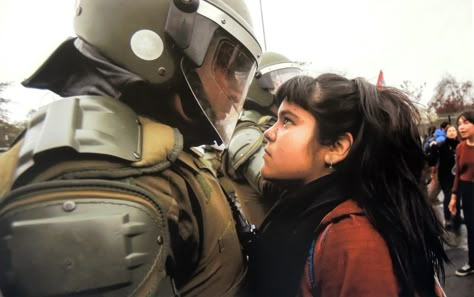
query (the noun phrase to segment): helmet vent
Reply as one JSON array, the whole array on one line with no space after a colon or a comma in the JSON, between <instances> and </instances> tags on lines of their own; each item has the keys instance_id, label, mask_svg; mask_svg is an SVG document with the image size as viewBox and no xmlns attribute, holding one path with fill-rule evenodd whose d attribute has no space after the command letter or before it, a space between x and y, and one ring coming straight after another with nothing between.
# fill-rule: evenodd
<instances>
[{"instance_id":1,"label":"helmet vent","mask_svg":"<svg viewBox=\"0 0 474 297\"><path fill-rule=\"evenodd\" d=\"M130 42L131 48L133 52L138 58L149 61L154 60L158 58L162 55L164 49L164 45L161 37L155 32L150 30L144 29L145 30L140 30L134 33L132 37Z\"/></svg>"}]
</instances>

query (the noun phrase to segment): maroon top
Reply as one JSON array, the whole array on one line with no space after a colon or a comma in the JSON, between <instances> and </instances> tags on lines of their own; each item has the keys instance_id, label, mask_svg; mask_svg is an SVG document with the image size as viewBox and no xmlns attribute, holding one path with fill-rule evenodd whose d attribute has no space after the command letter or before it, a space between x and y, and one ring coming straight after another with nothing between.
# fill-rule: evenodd
<instances>
[{"instance_id":1,"label":"maroon top","mask_svg":"<svg viewBox=\"0 0 474 297\"><path fill-rule=\"evenodd\" d=\"M363 210L352 200L348 200L338 206L323 219L322 224L327 225L319 237L314 247L313 268L314 266L313 277L314 282L311 286L309 261L306 265L301 283L299 296L303 297L324 296L334 296L338 297L349 296L372 296L399 297L399 289L393 268L390 254L387 245L381 236L363 215L359 215ZM341 220L337 219L346 216Z\"/></svg>"},{"instance_id":2,"label":"maroon top","mask_svg":"<svg viewBox=\"0 0 474 297\"><path fill-rule=\"evenodd\" d=\"M390 297L398 297L400 289L393 269L392 260L386 243L382 237L369 222L356 202L351 199L342 203L324 217L321 224L324 229L318 237L314 247L312 260L313 266L309 262L312 257L308 257L301 282L298 297L328 296L333 297L379 296ZM435 294L439 297L446 297L445 293L436 277L435 279Z\"/></svg>"},{"instance_id":3,"label":"maroon top","mask_svg":"<svg viewBox=\"0 0 474 297\"><path fill-rule=\"evenodd\" d=\"M457 146L456 151L456 164L455 162L456 170L455 178L454 180L452 190L453 193L457 193L459 184L459 180L469 182L474 182L474 147L467 144L466 139Z\"/></svg>"}]
</instances>

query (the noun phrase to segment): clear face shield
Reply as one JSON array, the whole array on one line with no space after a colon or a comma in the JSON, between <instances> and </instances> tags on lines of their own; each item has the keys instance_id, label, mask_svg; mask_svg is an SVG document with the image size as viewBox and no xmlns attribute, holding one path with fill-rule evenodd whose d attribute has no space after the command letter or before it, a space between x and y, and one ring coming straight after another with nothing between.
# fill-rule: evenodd
<instances>
[{"instance_id":1,"label":"clear face shield","mask_svg":"<svg viewBox=\"0 0 474 297\"><path fill-rule=\"evenodd\" d=\"M268 72L262 74L262 75L258 80L258 85L263 89L269 91L273 95L275 95L279 87L285 82L291 78L298 75L302 75L302 71L300 68L292 67L292 62L289 67L272 70Z\"/></svg>"},{"instance_id":2,"label":"clear face shield","mask_svg":"<svg viewBox=\"0 0 474 297\"><path fill-rule=\"evenodd\" d=\"M221 141L217 140L218 144L222 141L227 147L242 109L248 90L256 69L256 61L239 42L232 38L222 30L218 29L214 35L203 63L201 67L196 67L183 60L182 69L184 76L198 103L200 108L221 138Z\"/></svg>"}]
</instances>

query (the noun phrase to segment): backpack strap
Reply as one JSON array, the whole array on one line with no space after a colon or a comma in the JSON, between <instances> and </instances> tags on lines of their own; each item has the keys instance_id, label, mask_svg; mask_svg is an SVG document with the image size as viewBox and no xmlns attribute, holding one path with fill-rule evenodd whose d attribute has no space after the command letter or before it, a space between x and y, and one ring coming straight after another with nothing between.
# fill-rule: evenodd
<instances>
[{"instance_id":1,"label":"backpack strap","mask_svg":"<svg viewBox=\"0 0 474 297\"><path fill-rule=\"evenodd\" d=\"M315 286L315 268L314 263L315 249L318 248L321 250L326 239L326 238L330 231L333 225L336 224L344 219L348 218L353 215L363 216L366 215L362 212L357 212L355 213L350 213L339 216L335 218L328 223L319 225L316 229L314 238L311 243L308 259L309 269L309 277L311 290L314 290Z\"/></svg>"},{"instance_id":2,"label":"backpack strap","mask_svg":"<svg viewBox=\"0 0 474 297\"><path fill-rule=\"evenodd\" d=\"M330 223L325 226L325 227L321 235L321 239L316 233L316 235L312 241L310 247L308 260L309 262L309 277L311 288L312 289L314 289L315 285L314 263L314 251L316 247L316 243L317 245L318 243L321 248L323 243L333 224L334 223Z\"/></svg>"}]
</instances>

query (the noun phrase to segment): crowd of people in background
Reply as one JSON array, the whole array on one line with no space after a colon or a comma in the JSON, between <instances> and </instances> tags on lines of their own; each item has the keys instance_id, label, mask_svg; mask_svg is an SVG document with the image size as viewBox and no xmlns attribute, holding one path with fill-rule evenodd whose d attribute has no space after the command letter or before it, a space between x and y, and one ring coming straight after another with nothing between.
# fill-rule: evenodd
<instances>
[{"instance_id":1,"label":"crowd of people in background","mask_svg":"<svg viewBox=\"0 0 474 297\"><path fill-rule=\"evenodd\" d=\"M397 88L372 84L362 78L349 78L327 72L316 77L304 75L298 65L278 53L264 53L253 31L245 1L99 1L78 1L74 22L77 37L65 40L24 85L53 91L63 98L35 113L28 127L0 159L0 296L103 296L264 297L374 296L447 297L441 287L447 255L444 246L445 229L459 229L464 222L467 229L468 255L466 264L455 272L459 277L474 273L474 111L463 111L452 126L448 121L431 130L422 145L419 129L420 113L407 95ZM442 218L438 218L432 205L442 191L444 197ZM430 166L431 183L425 184L425 167Z\"/></svg>"},{"instance_id":2,"label":"crowd of people in background","mask_svg":"<svg viewBox=\"0 0 474 297\"><path fill-rule=\"evenodd\" d=\"M474 111L469 110L461 113L457 118L455 125L443 121L438 128L430 127L427 135L423 141L423 148L426 154L431 175L431 180L428 186L428 196L430 201L435 204L440 200L438 200L440 189L443 194L443 217L439 219L442 220L447 231L450 230L458 231L463 223L465 223L467 232L468 259L466 264L455 271L456 276L465 276L474 273L474 160Z\"/></svg>"}]
</instances>

